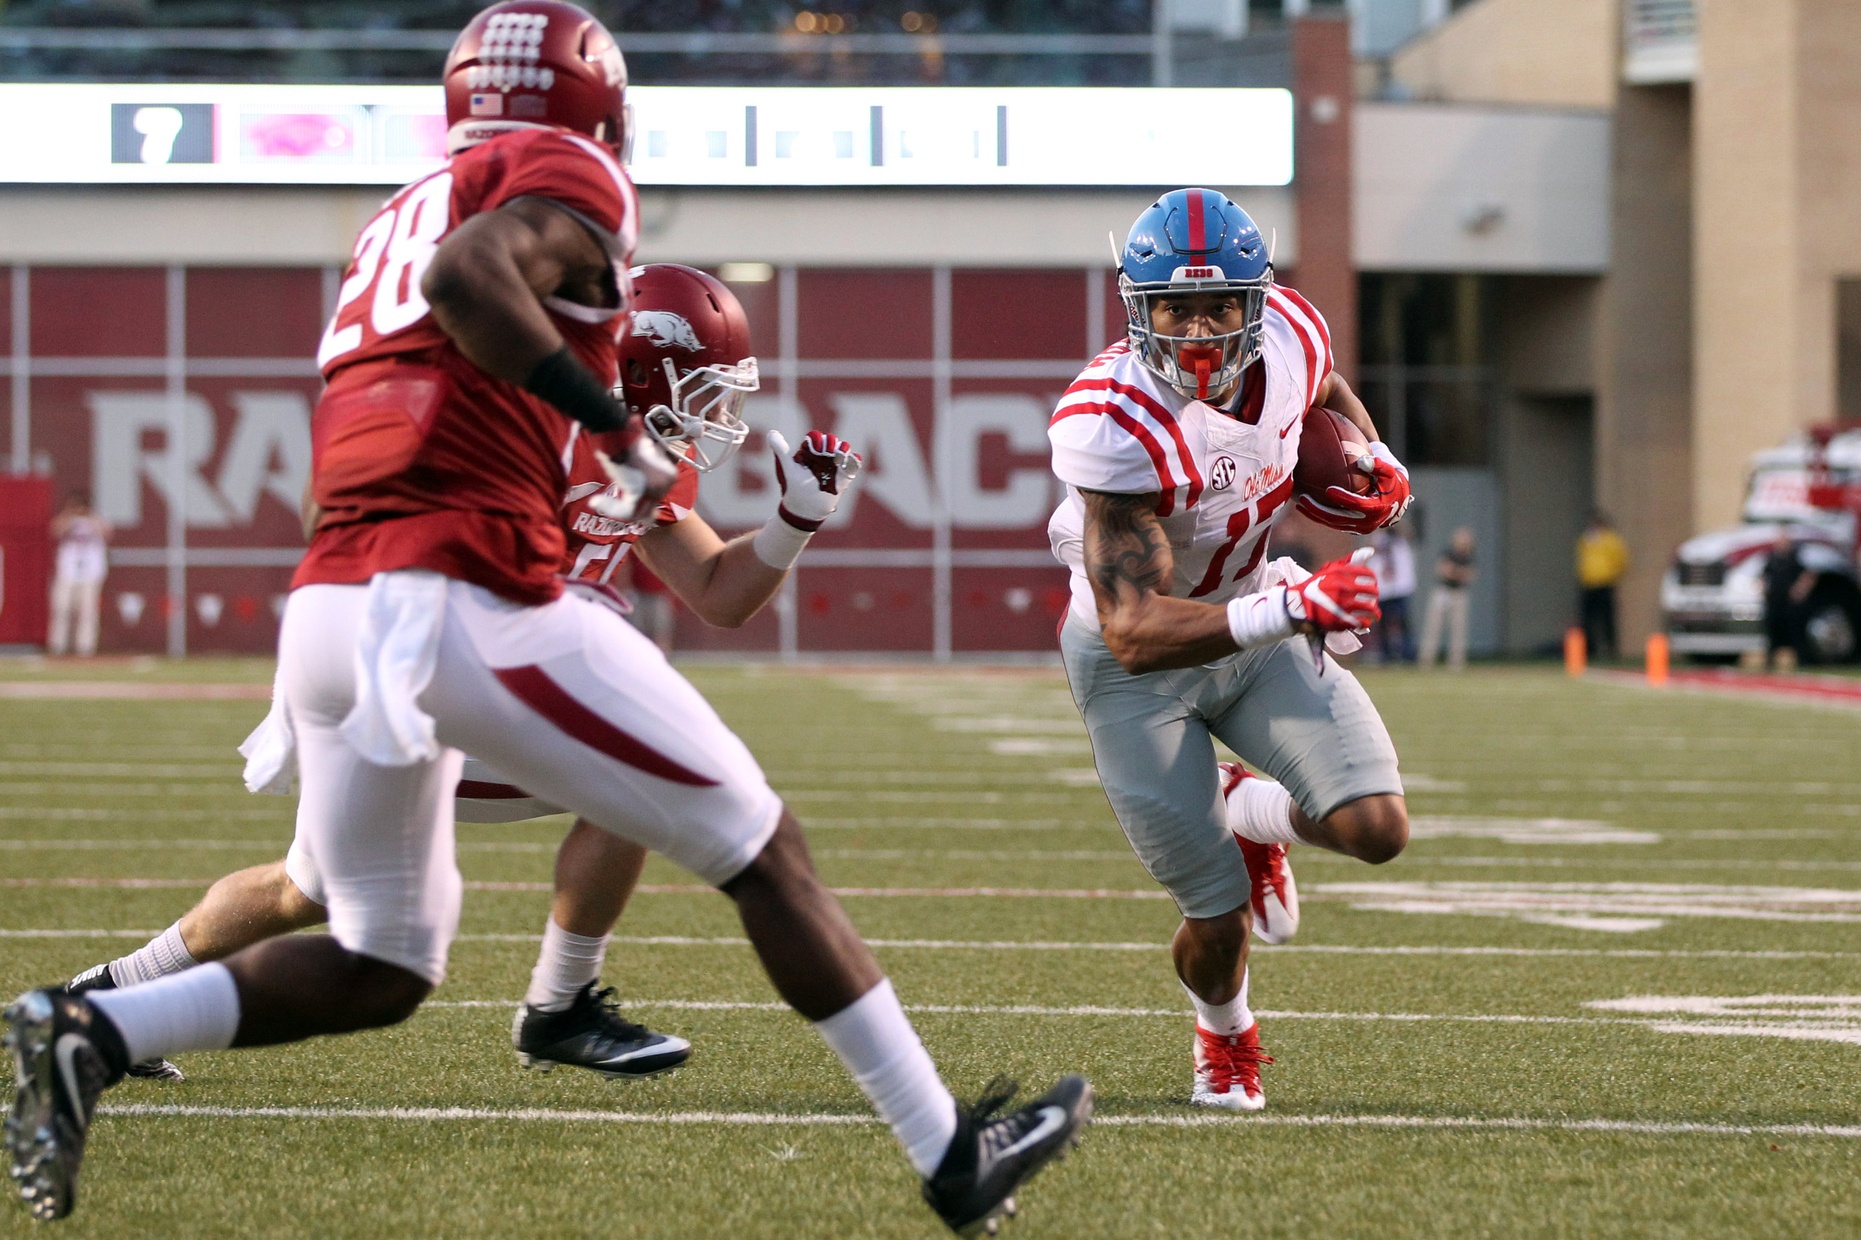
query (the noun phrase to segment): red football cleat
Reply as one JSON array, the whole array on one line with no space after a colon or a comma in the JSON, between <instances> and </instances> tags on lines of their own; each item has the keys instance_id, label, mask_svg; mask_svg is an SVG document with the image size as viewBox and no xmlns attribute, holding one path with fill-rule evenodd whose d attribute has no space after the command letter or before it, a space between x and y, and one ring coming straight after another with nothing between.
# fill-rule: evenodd
<instances>
[{"instance_id":1,"label":"red football cleat","mask_svg":"<svg viewBox=\"0 0 1861 1240\"><path fill-rule=\"evenodd\" d=\"M1191 1104L1251 1112L1261 1111L1265 1104L1259 1068L1275 1061L1263 1052L1259 1042L1258 1026L1257 1022L1236 1035L1219 1035L1197 1025L1194 1053L1194 1074Z\"/></svg>"},{"instance_id":2,"label":"red football cleat","mask_svg":"<svg viewBox=\"0 0 1861 1240\"><path fill-rule=\"evenodd\" d=\"M1300 914L1296 884L1285 845L1279 843L1261 844L1235 834L1251 883L1251 904L1254 932L1265 944L1278 945L1290 941L1298 930ZM1219 763L1224 804L1245 779L1258 778L1239 764Z\"/></svg>"}]
</instances>

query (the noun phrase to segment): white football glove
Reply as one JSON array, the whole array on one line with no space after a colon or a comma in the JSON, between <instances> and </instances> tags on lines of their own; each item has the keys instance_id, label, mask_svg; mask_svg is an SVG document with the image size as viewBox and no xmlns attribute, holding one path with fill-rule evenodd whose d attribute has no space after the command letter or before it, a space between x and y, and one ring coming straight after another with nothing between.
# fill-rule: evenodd
<instances>
[{"instance_id":1,"label":"white football glove","mask_svg":"<svg viewBox=\"0 0 1861 1240\"><path fill-rule=\"evenodd\" d=\"M649 515L670 490L678 476L677 463L652 437L643 434L636 438L618 463L597 447L595 456L612 482L608 488L589 500L589 507L602 516L623 521L640 520Z\"/></svg>"},{"instance_id":2,"label":"white football glove","mask_svg":"<svg viewBox=\"0 0 1861 1240\"><path fill-rule=\"evenodd\" d=\"M844 439L815 429L807 433L800 448L792 452L787 441L778 431L769 430L766 437L774 459L776 477L781 496L778 515L795 529L814 533L836 509L841 497L849 492L863 469L863 460Z\"/></svg>"}]
</instances>

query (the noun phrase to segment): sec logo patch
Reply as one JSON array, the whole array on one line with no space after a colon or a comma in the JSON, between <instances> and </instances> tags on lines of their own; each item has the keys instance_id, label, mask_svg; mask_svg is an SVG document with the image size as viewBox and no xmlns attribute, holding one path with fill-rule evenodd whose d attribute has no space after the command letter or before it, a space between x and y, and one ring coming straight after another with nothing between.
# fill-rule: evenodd
<instances>
[{"instance_id":1,"label":"sec logo patch","mask_svg":"<svg viewBox=\"0 0 1861 1240\"><path fill-rule=\"evenodd\" d=\"M1237 470L1236 462L1233 458L1224 454L1216 457L1210 469L1211 487L1215 490L1225 490L1233 483Z\"/></svg>"}]
</instances>

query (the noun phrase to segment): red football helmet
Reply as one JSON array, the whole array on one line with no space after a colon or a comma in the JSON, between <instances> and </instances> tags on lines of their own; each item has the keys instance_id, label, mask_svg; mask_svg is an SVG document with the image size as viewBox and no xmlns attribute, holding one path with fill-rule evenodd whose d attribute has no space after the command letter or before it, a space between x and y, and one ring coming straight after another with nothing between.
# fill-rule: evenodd
<instances>
[{"instance_id":1,"label":"red football helmet","mask_svg":"<svg viewBox=\"0 0 1861 1240\"><path fill-rule=\"evenodd\" d=\"M618 397L643 419L645 429L675 457L686 456L699 471L714 469L734 453L749 432L739 413L748 395L759 387L757 361L750 353L750 333L746 314L729 287L707 273L680 264L653 264L632 269L631 316L621 338Z\"/></svg>"},{"instance_id":2,"label":"red football helmet","mask_svg":"<svg viewBox=\"0 0 1861 1240\"><path fill-rule=\"evenodd\" d=\"M448 130L448 152L453 154L510 130L526 128L560 128L583 134L609 146L624 163L631 131L624 96L628 78L619 47L600 21L580 7L560 0L506 0L480 12L458 36L447 58L443 74Z\"/></svg>"}]
</instances>

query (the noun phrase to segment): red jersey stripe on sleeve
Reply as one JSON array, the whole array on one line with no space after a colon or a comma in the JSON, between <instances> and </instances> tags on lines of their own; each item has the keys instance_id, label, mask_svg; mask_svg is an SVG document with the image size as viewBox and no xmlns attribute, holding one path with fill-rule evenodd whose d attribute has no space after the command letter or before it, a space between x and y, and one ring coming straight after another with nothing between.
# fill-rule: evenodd
<instances>
[{"instance_id":1,"label":"red jersey stripe on sleeve","mask_svg":"<svg viewBox=\"0 0 1861 1240\"><path fill-rule=\"evenodd\" d=\"M1320 381L1334 369L1334 358L1331 339L1326 321L1321 313L1295 289L1288 287L1279 289L1295 307L1300 310L1316 333L1319 341L1322 358L1322 367L1318 376Z\"/></svg>"},{"instance_id":2,"label":"red jersey stripe on sleeve","mask_svg":"<svg viewBox=\"0 0 1861 1240\"><path fill-rule=\"evenodd\" d=\"M1109 398L1122 398L1153 421L1167 433L1174 447L1179 468L1172 474L1160 468L1159 473L1167 486L1187 485L1186 505L1193 505L1204 489L1204 483L1177 419L1166 407L1141 388L1104 375L1104 377L1077 380L1067 394L1099 391L1106 392ZM1102 407L1095 403L1084 408L1066 409L1063 405L1049 424L1075 412L1102 412L1110 407L1109 401ZM1179 484L1172 480L1178 474L1184 481Z\"/></svg>"},{"instance_id":3,"label":"red jersey stripe on sleeve","mask_svg":"<svg viewBox=\"0 0 1861 1240\"><path fill-rule=\"evenodd\" d=\"M1331 343L1327 325L1323 317L1309 301L1294 288L1276 285L1275 290L1300 310L1315 329L1319 337L1328 348Z\"/></svg>"},{"instance_id":4,"label":"red jersey stripe on sleeve","mask_svg":"<svg viewBox=\"0 0 1861 1240\"><path fill-rule=\"evenodd\" d=\"M1319 354L1312 333L1302 321L1302 317L1291 304L1281 300L1270 300L1271 307L1291 328L1301 344L1305 358L1307 371L1305 381L1306 394L1305 403L1308 408L1316 401L1319 378L1318 370Z\"/></svg>"},{"instance_id":5,"label":"red jersey stripe on sleeve","mask_svg":"<svg viewBox=\"0 0 1861 1240\"><path fill-rule=\"evenodd\" d=\"M1103 406L1103 412L1140 443L1150 457L1158 476L1161 499L1157 510L1159 516L1166 516L1174 511L1177 485L1170 473L1166 455L1160 443L1144 424L1122 408L1110 403Z\"/></svg>"}]
</instances>

